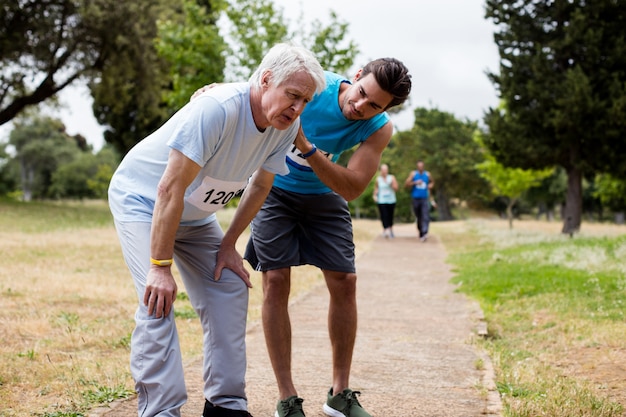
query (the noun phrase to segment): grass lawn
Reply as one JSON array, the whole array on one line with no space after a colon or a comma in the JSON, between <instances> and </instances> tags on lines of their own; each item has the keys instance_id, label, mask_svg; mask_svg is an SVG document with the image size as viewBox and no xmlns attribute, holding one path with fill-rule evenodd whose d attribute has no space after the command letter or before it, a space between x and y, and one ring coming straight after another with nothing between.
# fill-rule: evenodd
<instances>
[{"instance_id":1,"label":"grass lawn","mask_svg":"<svg viewBox=\"0 0 626 417\"><path fill-rule=\"evenodd\" d=\"M471 220L463 222L434 224L434 232L441 237L449 253L449 261L454 267L458 289L481 303L489 328L489 337L483 342L496 367L497 386L503 399L506 416L595 417L623 416L626 399L626 317L626 228L613 225L583 224L581 233L572 239L559 234L560 224L529 221L516 222L513 230L509 230L502 221Z\"/></svg>"}]
</instances>

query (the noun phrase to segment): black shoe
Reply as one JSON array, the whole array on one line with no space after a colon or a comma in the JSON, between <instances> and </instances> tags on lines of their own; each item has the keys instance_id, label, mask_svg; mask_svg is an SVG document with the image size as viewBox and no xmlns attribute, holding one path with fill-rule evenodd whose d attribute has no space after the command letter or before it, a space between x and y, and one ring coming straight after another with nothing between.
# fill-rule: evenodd
<instances>
[{"instance_id":1,"label":"black shoe","mask_svg":"<svg viewBox=\"0 0 626 417\"><path fill-rule=\"evenodd\" d=\"M206 399L203 413L201 417L253 417L250 413L244 410L236 410L215 406Z\"/></svg>"}]
</instances>

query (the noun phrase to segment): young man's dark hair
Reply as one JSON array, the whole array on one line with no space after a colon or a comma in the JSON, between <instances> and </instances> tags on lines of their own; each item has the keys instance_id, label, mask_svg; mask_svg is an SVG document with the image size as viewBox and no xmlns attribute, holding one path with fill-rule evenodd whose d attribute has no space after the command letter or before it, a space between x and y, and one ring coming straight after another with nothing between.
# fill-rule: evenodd
<instances>
[{"instance_id":1,"label":"young man's dark hair","mask_svg":"<svg viewBox=\"0 0 626 417\"><path fill-rule=\"evenodd\" d=\"M363 67L362 72L362 77L372 73L381 89L392 95L393 99L385 109L386 110L392 107L403 103L409 96L411 89L411 76L406 66L401 62L394 58L381 58L370 62Z\"/></svg>"}]
</instances>

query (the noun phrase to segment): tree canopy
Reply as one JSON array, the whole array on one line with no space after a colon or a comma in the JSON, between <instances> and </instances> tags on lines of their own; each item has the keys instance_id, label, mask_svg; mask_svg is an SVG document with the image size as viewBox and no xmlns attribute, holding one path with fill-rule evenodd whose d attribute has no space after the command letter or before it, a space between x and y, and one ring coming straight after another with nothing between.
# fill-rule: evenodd
<instances>
[{"instance_id":1,"label":"tree canopy","mask_svg":"<svg viewBox=\"0 0 626 417\"><path fill-rule=\"evenodd\" d=\"M490 131L484 142L496 159L505 166L540 169L558 165L564 168L568 176L568 183L563 232L572 233L580 228L582 207L582 179L585 174L592 175L596 172L623 174L626 169L623 161L626 156L626 39L626 3L618 0L556 0L550 1L486 0L486 15L499 27L494 36L501 57L499 74L491 73L490 78L497 87L504 104L503 108L489 109L485 119Z\"/></svg>"},{"instance_id":2,"label":"tree canopy","mask_svg":"<svg viewBox=\"0 0 626 417\"><path fill-rule=\"evenodd\" d=\"M553 174L554 170L550 168L541 170L537 170L505 167L494 158L490 153L486 152L484 161L476 165L480 176L487 180L490 185L494 195L504 197L508 200L506 210L510 228L513 228L513 207L526 191L533 187L540 185L543 180L549 177ZM479 144L483 142L478 138Z\"/></svg>"},{"instance_id":3,"label":"tree canopy","mask_svg":"<svg viewBox=\"0 0 626 417\"><path fill-rule=\"evenodd\" d=\"M16 0L2 3L0 12L0 125L8 122L29 106L35 105L54 96L58 92L80 78L89 80L99 76L110 58L115 55L123 44L136 44L140 38L134 36L146 28L146 20L141 14L158 1L122 2L114 0Z\"/></svg>"},{"instance_id":4,"label":"tree canopy","mask_svg":"<svg viewBox=\"0 0 626 417\"><path fill-rule=\"evenodd\" d=\"M309 28L304 24L305 20L303 15L298 20L298 27L293 30L290 26L290 21L284 16L282 8L276 6L272 0L231 0L231 7L226 12L231 24L230 36L232 41L228 67L234 80L247 79L258 65L267 51L275 44L280 42L293 41L309 49L316 57L324 69L343 74L353 65L354 59L359 52L357 44L347 38L349 26L347 22L341 20L335 12L330 11L327 22L323 23L319 20L311 21Z\"/></svg>"},{"instance_id":5,"label":"tree canopy","mask_svg":"<svg viewBox=\"0 0 626 417\"><path fill-rule=\"evenodd\" d=\"M97 121L105 127L105 140L123 153L159 126L189 99L190 94L205 83L224 81L227 57L234 57L229 68L231 81L244 80L274 43L299 37L299 42L313 51L328 70L346 71L358 51L354 43L346 39L348 25L332 13L328 25L316 21L309 31L290 32L288 22L271 0L140 0L129 2L113 0L16 0L2 3L0 10L0 125L11 120L26 108L54 98L59 91L80 79L87 83L94 99L93 110ZM225 14L229 17L233 44L228 45L216 22Z\"/></svg>"}]
</instances>

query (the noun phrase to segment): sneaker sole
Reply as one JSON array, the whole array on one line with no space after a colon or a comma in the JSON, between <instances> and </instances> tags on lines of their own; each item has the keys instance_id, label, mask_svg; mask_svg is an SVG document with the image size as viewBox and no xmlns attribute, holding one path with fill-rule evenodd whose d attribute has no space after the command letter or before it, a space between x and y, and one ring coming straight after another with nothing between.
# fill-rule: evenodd
<instances>
[{"instance_id":1,"label":"sneaker sole","mask_svg":"<svg viewBox=\"0 0 626 417\"><path fill-rule=\"evenodd\" d=\"M344 414L337 410L331 407L326 404L323 405L323 410L326 415L332 417L346 417Z\"/></svg>"}]
</instances>

